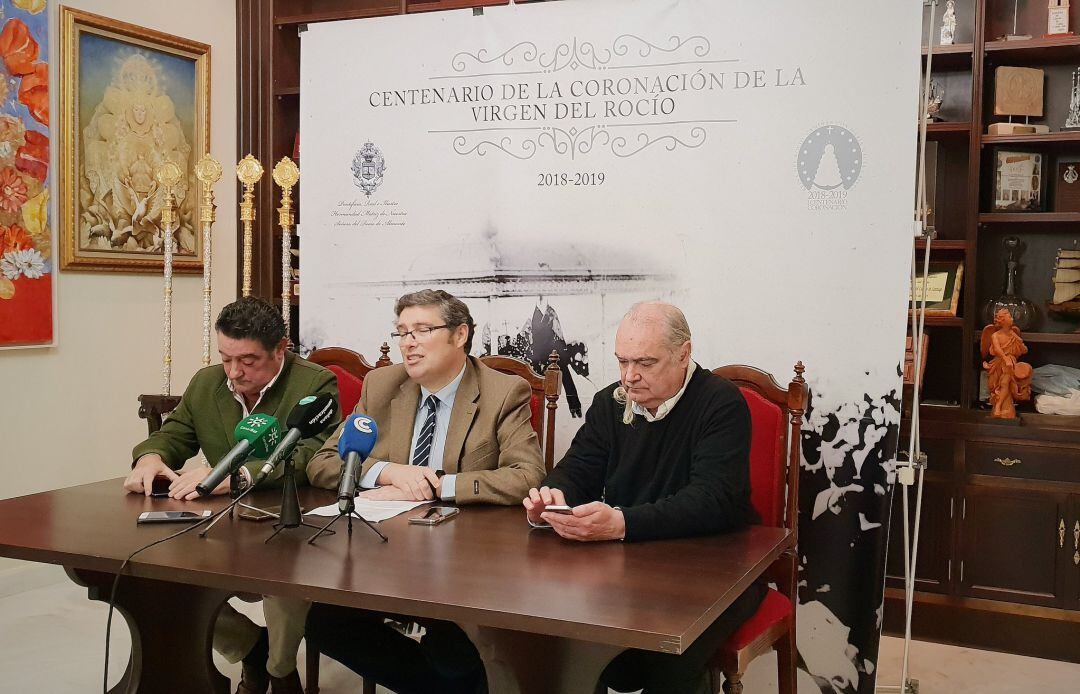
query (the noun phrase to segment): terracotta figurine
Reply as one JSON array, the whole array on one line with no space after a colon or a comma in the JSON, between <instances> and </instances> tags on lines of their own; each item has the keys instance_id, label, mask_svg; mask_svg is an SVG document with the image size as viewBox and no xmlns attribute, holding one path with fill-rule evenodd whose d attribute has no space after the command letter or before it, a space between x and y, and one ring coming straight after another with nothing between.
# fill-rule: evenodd
<instances>
[{"instance_id":1,"label":"terracotta figurine","mask_svg":"<svg viewBox=\"0 0 1080 694\"><path fill-rule=\"evenodd\" d=\"M1019 329L1015 327L1011 313L1003 307L995 313L993 325L986 326L982 332L980 343L984 369L988 371L988 383L993 418L1016 419L1015 401L1028 401L1032 395L1030 387L1032 370L1029 364L1017 360L1028 351L1021 338Z\"/></svg>"}]
</instances>

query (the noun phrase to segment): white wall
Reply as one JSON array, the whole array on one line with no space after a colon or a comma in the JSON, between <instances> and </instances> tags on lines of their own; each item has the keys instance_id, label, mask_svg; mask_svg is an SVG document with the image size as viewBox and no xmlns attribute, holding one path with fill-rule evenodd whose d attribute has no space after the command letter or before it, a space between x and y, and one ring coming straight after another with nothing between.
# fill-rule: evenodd
<instances>
[{"instance_id":1,"label":"white wall","mask_svg":"<svg viewBox=\"0 0 1080 694\"><path fill-rule=\"evenodd\" d=\"M137 394L159 392L161 385L161 276L90 272L61 272L58 276L58 331L56 348L0 351L0 499L121 476L128 470L130 449L147 434L145 422L137 417ZM211 48L211 154L221 161L227 172L215 190L219 216L213 231L214 315L236 296L236 186L228 173L236 158L235 4L221 0L187 0L177 3L154 0L64 0L68 6L207 43ZM200 276L179 276L174 280L173 365L173 392L178 394L201 364L201 325L202 281ZM49 2L51 17L49 53L53 126L52 185L58 180L59 2ZM0 594L15 584L23 585L31 566L0 558ZM55 189L49 221L55 226L58 218Z\"/></svg>"}]
</instances>

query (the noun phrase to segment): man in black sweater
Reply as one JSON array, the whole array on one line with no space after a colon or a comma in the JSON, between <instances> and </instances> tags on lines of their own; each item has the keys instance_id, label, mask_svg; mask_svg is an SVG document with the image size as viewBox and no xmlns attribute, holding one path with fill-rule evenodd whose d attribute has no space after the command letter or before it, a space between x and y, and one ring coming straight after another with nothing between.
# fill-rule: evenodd
<instances>
[{"instance_id":1,"label":"man in black sweater","mask_svg":"<svg viewBox=\"0 0 1080 694\"><path fill-rule=\"evenodd\" d=\"M750 503L749 462L751 424L748 406L735 385L692 362L689 325L679 308L659 301L634 305L621 322L614 347L620 368L620 380L597 393L565 457L523 502L531 525L549 526L563 538L582 541L639 541L721 533L740 528L757 519ZM709 691L706 668L709 658L737 627L754 613L765 593L764 585L755 584L741 596L680 656L631 649L620 654L606 667L600 682L620 692L644 690L644 694L690 694ZM572 515L544 511L548 505L572 505Z\"/></svg>"}]
</instances>

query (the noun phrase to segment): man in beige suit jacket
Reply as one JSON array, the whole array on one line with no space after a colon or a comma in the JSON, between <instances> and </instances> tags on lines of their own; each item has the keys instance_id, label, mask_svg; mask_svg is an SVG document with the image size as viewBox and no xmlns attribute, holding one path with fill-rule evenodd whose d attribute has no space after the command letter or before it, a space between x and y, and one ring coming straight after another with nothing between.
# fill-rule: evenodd
<instances>
[{"instance_id":1,"label":"man in beige suit jacket","mask_svg":"<svg viewBox=\"0 0 1080 694\"><path fill-rule=\"evenodd\" d=\"M372 417L378 425L378 441L362 468L360 483L367 498L407 500L441 499L459 504L478 503L515 504L545 476L538 440L530 422L530 388L523 379L494 371L468 355L475 327L466 305L446 292L426 290L403 296L397 301L395 336L399 341L403 364L373 370L365 377L361 399L354 411ZM425 633L418 643L385 625L386 613L315 603L308 617L305 635L309 644L366 678L399 694L472 693L484 679L483 663L471 641L455 623L422 619ZM311 484L334 489L340 480L342 461L337 452L340 428L308 463L307 472Z\"/></svg>"},{"instance_id":2,"label":"man in beige suit jacket","mask_svg":"<svg viewBox=\"0 0 1080 694\"><path fill-rule=\"evenodd\" d=\"M531 389L523 379L492 370L466 354L472 337L471 318L456 327L447 324L456 320L452 304L449 317L440 304L401 305L416 301L439 301L441 293L464 308L464 304L444 292L426 291L408 295L399 300L399 333L408 330L414 335L399 338L405 363L376 369L365 377L361 398L354 411L372 417L378 425L378 441L361 470L361 487L381 487L363 495L372 498L417 500L439 498L460 504L475 503L515 504L546 475L539 446L530 418ZM338 485L343 463L337 452L340 427L309 462L306 471L312 485L333 489ZM431 413L425 402L432 394L438 401L426 464L418 464L417 457L425 453L425 425ZM449 341L437 331L452 328Z\"/></svg>"},{"instance_id":3,"label":"man in beige suit jacket","mask_svg":"<svg viewBox=\"0 0 1080 694\"><path fill-rule=\"evenodd\" d=\"M408 486L394 494L411 498L433 498L433 487L444 491L446 476L455 475L455 495L440 497L460 504L475 503L516 504L519 489L526 493L545 473L536 435L530 422L531 389L523 379L492 370L473 357L467 357L457 391L444 441L441 471L436 470L434 484L424 477L424 486L411 493ZM372 371L365 379L361 399L354 411L372 417L378 425L378 442L361 470L361 479L366 478L378 462L409 461L417 415L421 412L421 386L409 378L405 365L394 365ZM312 484L328 488L337 488L343 462L336 454L340 429L325 444L308 465L308 474ZM381 495L365 494L379 498L391 498L390 494Z\"/></svg>"}]
</instances>

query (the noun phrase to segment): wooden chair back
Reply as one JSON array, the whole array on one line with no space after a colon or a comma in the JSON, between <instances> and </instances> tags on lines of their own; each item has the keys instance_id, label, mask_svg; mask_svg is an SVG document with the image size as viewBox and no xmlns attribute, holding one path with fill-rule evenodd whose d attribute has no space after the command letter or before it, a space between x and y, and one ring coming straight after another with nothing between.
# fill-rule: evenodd
<instances>
[{"instance_id":1,"label":"wooden chair back","mask_svg":"<svg viewBox=\"0 0 1080 694\"><path fill-rule=\"evenodd\" d=\"M165 416L177 408L182 396L168 395L162 395L144 394L137 397L140 404L138 412L140 418L147 420L148 435L153 434L161 428Z\"/></svg>"},{"instance_id":2,"label":"wooden chair back","mask_svg":"<svg viewBox=\"0 0 1080 694\"><path fill-rule=\"evenodd\" d=\"M562 377L558 354L552 350L543 375L538 375L528 363L512 357L493 355L480 357L481 363L497 371L521 377L528 383L533 393L530 404L532 425L541 443L546 471L550 472L554 465L554 439L556 412L562 385Z\"/></svg>"}]
</instances>

